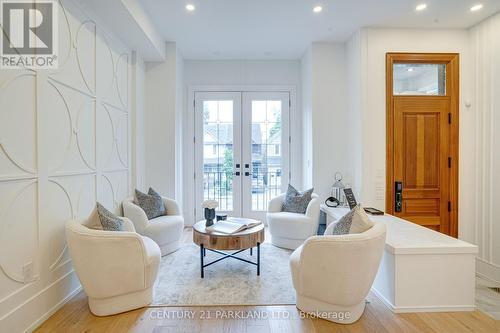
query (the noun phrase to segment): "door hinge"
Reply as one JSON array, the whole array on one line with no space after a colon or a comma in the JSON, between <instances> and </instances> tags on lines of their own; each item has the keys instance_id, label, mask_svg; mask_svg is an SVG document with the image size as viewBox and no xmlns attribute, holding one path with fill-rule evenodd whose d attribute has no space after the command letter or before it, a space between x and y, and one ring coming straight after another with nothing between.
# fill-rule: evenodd
<instances>
[{"instance_id":1,"label":"door hinge","mask_svg":"<svg viewBox=\"0 0 500 333\"><path fill-rule=\"evenodd\" d=\"M289 106L291 109L291 100L289 98Z\"/></svg>"},{"instance_id":2,"label":"door hinge","mask_svg":"<svg viewBox=\"0 0 500 333\"><path fill-rule=\"evenodd\" d=\"M196 179L196 173L192 174L194 175L194 179Z\"/></svg>"},{"instance_id":3,"label":"door hinge","mask_svg":"<svg viewBox=\"0 0 500 333\"><path fill-rule=\"evenodd\" d=\"M448 113L448 123L451 124L452 120L452 114L450 113Z\"/></svg>"},{"instance_id":4,"label":"door hinge","mask_svg":"<svg viewBox=\"0 0 500 333\"><path fill-rule=\"evenodd\" d=\"M293 142L292 141L292 139L290 135L289 137L289 143Z\"/></svg>"},{"instance_id":5,"label":"door hinge","mask_svg":"<svg viewBox=\"0 0 500 333\"><path fill-rule=\"evenodd\" d=\"M448 201L448 212L451 212L451 203L452 202Z\"/></svg>"},{"instance_id":6,"label":"door hinge","mask_svg":"<svg viewBox=\"0 0 500 333\"><path fill-rule=\"evenodd\" d=\"M196 144L196 137L193 137L193 143Z\"/></svg>"},{"instance_id":7,"label":"door hinge","mask_svg":"<svg viewBox=\"0 0 500 333\"><path fill-rule=\"evenodd\" d=\"M450 157L448 157L448 168L451 168L452 166L452 158Z\"/></svg>"},{"instance_id":8,"label":"door hinge","mask_svg":"<svg viewBox=\"0 0 500 333\"><path fill-rule=\"evenodd\" d=\"M194 108L196 104L196 100L194 99L193 99L193 106Z\"/></svg>"}]
</instances>

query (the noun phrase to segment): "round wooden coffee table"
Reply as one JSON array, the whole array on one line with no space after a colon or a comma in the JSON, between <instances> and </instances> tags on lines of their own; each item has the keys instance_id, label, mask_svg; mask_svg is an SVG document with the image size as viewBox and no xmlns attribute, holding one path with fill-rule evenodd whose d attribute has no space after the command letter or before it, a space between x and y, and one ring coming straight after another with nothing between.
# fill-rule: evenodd
<instances>
[{"instance_id":1,"label":"round wooden coffee table","mask_svg":"<svg viewBox=\"0 0 500 333\"><path fill-rule=\"evenodd\" d=\"M260 244L264 242L265 236L264 225L260 224L256 226L234 234L227 234L210 231L207 231L205 227L205 220L198 222L193 226L193 242L200 246L200 258L201 278L204 278L204 268L211 265L228 258L236 259L257 266L257 275L260 275ZM253 247L257 247L257 261L255 262L238 257L236 255L248 249L250 250L250 255L253 255ZM208 250L224 256L209 263L204 263L204 258L206 254L206 250ZM224 252L220 250L232 250L237 252L230 253Z\"/></svg>"}]
</instances>

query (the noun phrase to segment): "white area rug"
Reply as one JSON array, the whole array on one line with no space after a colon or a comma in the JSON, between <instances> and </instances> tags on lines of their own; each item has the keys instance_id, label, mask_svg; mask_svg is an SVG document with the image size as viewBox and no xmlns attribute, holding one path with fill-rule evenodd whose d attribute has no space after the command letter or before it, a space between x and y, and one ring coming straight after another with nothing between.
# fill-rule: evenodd
<instances>
[{"instance_id":1,"label":"white area rug","mask_svg":"<svg viewBox=\"0 0 500 333\"><path fill-rule=\"evenodd\" d=\"M261 276L256 276L256 266L231 258L226 259L205 268L205 279L200 279L200 264L199 247L194 244L185 244L177 251L162 258L159 271L159 276L155 285L153 305L262 305L295 304L295 291L292 284L289 263L290 251L278 248L265 242L261 247ZM248 250L237 255L241 257L256 262L256 248L251 257ZM210 262L221 257L221 255L208 251L204 263Z\"/></svg>"}]
</instances>

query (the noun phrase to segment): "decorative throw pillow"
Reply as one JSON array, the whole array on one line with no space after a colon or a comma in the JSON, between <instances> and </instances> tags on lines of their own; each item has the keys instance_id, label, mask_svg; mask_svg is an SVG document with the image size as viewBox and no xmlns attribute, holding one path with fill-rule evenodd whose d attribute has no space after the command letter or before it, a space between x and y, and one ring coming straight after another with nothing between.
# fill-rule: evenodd
<instances>
[{"instance_id":1,"label":"decorative throw pillow","mask_svg":"<svg viewBox=\"0 0 500 333\"><path fill-rule=\"evenodd\" d=\"M161 216L166 215L167 215L167 210L163 200L160 194L158 194L151 186L148 191L148 195L150 195L156 198L156 200L160 202L160 205L159 212L158 212Z\"/></svg>"},{"instance_id":2,"label":"decorative throw pillow","mask_svg":"<svg viewBox=\"0 0 500 333\"><path fill-rule=\"evenodd\" d=\"M362 206L358 204L354 209L355 211L349 233L352 234L358 233L362 233L373 227L374 223L370 219L368 215L362 207Z\"/></svg>"},{"instance_id":3,"label":"decorative throw pillow","mask_svg":"<svg viewBox=\"0 0 500 333\"><path fill-rule=\"evenodd\" d=\"M143 209L146 214L147 218L150 220L157 217L164 215L166 210L162 198L155 191L150 188L149 193L154 193L157 195L147 194L143 193L136 189L135 192L136 199L136 203Z\"/></svg>"},{"instance_id":4,"label":"decorative throw pillow","mask_svg":"<svg viewBox=\"0 0 500 333\"><path fill-rule=\"evenodd\" d=\"M312 195L314 188L312 188L306 191L302 192L297 191L293 186L289 184L284 202L282 208L282 212L289 212L294 213L305 214L309 204L312 199Z\"/></svg>"},{"instance_id":5,"label":"decorative throw pillow","mask_svg":"<svg viewBox=\"0 0 500 333\"><path fill-rule=\"evenodd\" d=\"M108 210L102 205L98 202L97 201L96 206L98 215L104 231L122 231L123 229L123 220L119 218L119 217Z\"/></svg>"},{"instance_id":6,"label":"decorative throw pillow","mask_svg":"<svg viewBox=\"0 0 500 333\"><path fill-rule=\"evenodd\" d=\"M331 234L334 235L340 235L349 234L355 213L355 211L356 207L351 210L338 221L334 226Z\"/></svg>"},{"instance_id":7,"label":"decorative throw pillow","mask_svg":"<svg viewBox=\"0 0 500 333\"><path fill-rule=\"evenodd\" d=\"M362 207L359 204L351 210L338 221L333 227L331 233L333 235L354 234L358 233L362 233L366 231L371 228L374 224L370 219ZM331 234L326 231L325 234Z\"/></svg>"}]
</instances>

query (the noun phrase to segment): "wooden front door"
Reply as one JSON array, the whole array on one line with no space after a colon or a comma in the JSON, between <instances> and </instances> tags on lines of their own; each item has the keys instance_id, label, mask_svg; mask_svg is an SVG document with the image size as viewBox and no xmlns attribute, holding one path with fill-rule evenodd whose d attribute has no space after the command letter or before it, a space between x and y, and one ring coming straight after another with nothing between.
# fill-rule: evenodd
<instances>
[{"instance_id":1,"label":"wooden front door","mask_svg":"<svg viewBox=\"0 0 500 333\"><path fill-rule=\"evenodd\" d=\"M458 99L459 95L458 62L458 54L415 54L387 53L387 193L386 212L418 224L452 236L457 237L458 187Z\"/></svg>"}]
</instances>

